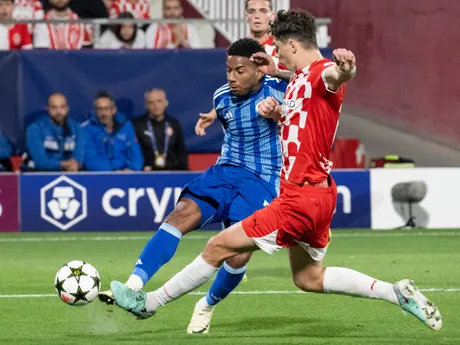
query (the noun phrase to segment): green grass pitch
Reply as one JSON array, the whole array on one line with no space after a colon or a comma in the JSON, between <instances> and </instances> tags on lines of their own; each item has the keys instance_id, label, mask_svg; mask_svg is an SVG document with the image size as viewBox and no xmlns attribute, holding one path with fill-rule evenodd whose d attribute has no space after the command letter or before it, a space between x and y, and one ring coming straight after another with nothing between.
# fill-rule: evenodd
<instances>
[{"instance_id":1,"label":"green grass pitch","mask_svg":"<svg viewBox=\"0 0 460 345\"><path fill-rule=\"evenodd\" d=\"M96 301L85 307L73 307L63 304L54 294L53 282L55 273L62 264L75 259L88 261L96 267L101 275L103 288L107 288L112 279L126 280L149 235L145 233L53 234L0 234L0 344L36 344L40 345L103 344L351 344L460 344L460 231L444 230L419 230L395 232L334 231L325 264L353 268L383 280L392 281L411 277L439 307L444 318L444 328L439 332L433 332L411 316L404 316L399 308L380 301L328 295L299 294L291 281L286 250L272 256L260 252L255 254L248 268L248 281L238 287L239 294L232 295L217 307L209 335L188 335L185 331L195 303L200 295L186 296L162 309L151 320L139 321L116 307L108 307ZM148 285L147 291L159 286L198 255L212 233L196 232L185 237L172 261L160 271ZM209 284L198 291L205 292Z\"/></svg>"}]
</instances>

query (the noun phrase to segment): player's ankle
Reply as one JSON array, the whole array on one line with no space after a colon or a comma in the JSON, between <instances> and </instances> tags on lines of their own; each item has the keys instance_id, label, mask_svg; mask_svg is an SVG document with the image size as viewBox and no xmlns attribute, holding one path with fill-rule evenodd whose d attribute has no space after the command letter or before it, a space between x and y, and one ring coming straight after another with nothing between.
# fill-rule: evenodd
<instances>
[{"instance_id":1,"label":"player's ankle","mask_svg":"<svg viewBox=\"0 0 460 345\"><path fill-rule=\"evenodd\" d=\"M132 274L129 278L125 284L128 287L133 290L138 291L142 289L144 285L142 279L138 276L134 274Z\"/></svg>"}]
</instances>

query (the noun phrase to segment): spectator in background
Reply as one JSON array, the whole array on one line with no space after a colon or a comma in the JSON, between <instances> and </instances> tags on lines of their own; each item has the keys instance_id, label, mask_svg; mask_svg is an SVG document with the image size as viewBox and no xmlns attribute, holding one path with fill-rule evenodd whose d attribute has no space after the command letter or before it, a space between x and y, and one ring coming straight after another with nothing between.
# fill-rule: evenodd
<instances>
[{"instance_id":1,"label":"spectator in background","mask_svg":"<svg viewBox=\"0 0 460 345\"><path fill-rule=\"evenodd\" d=\"M0 24L0 50L7 50L30 49L32 48L32 39L27 25L23 24ZM14 0L0 0L0 20L10 20L14 18L12 16L14 8Z\"/></svg>"},{"instance_id":2,"label":"spectator in background","mask_svg":"<svg viewBox=\"0 0 460 345\"><path fill-rule=\"evenodd\" d=\"M110 14L110 11L113 5L114 0L103 0L105 6L109 14Z\"/></svg>"},{"instance_id":3,"label":"spectator in background","mask_svg":"<svg viewBox=\"0 0 460 345\"><path fill-rule=\"evenodd\" d=\"M80 124L67 118L69 110L65 96L59 93L54 93L49 97L47 109L48 114L39 118L28 126L26 130L26 143L27 153L25 163L28 169L40 171L69 171L74 172L80 170L84 156L84 143L81 131Z\"/></svg>"},{"instance_id":4,"label":"spectator in background","mask_svg":"<svg viewBox=\"0 0 460 345\"><path fill-rule=\"evenodd\" d=\"M110 12L110 18L116 18L123 12L131 12L136 19L150 19L150 11L149 0L113 0L112 6Z\"/></svg>"},{"instance_id":5,"label":"spectator in background","mask_svg":"<svg viewBox=\"0 0 460 345\"><path fill-rule=\"evenodd\" d=\"M82 24L37 24L34 28L34 47L37 48L60 49L73 50L78 50L85 46L91 45L91 37L90 28ZM51 9L46 12L45 19L50 20L76 20L80 17L68 7L70 0L49 0Z\"/></svg>"},{"instance_id":6,"label":"spectator in background","mask_svg":"<svg viewBox=\"0 0 460 345\"><path fill-rule=\"evenodd\" d=\"M122 25L114 25L110 29L105 31L101 37L99 42L97 46L98 49L141 49L145 48L145 36L143 31L137 28L137 25L133 24L124 24ZM121 19L134 19L133 15L129 12L122 12L118 18Z\"/></svg>"},{"instance_id":7,"label":"spectator in background","mask_svg":"<svg viewBox=\"0 0 460 345\"><path fill-rule=\"evenodd\" d=\"M15 7L13 13L13 18L19 20L24 20L43 19L44 15L44 12L42 4L40 0L15 0Z\"/></svg>"},{"instance_id":8,"label":"spectator in background","mask_svg":"<svg viewBox=\"0 0 460 345\"><path fill-rule=\"evenodd\" d=\"M69 5L70 9L74 12L81 18L87 19L94 18L108 18L109 12L105 5L103 0L71 0ZM51 0L43 0L45 9L46 10L52 9L52 5L50 4Z\"/></svg>"},{"instance_id":9,"label":"spectator in background","mask_svg":"<svg viewBox=\"0 0 460 345\"><path fill-rule=\"evenodd\" d=\"M134 129L131 123L127 121L124 115L118 112L113 98L105 92L100 92L96 98L95 103L95 115L90 118L90 120L83 124L83 130L85 134L85 169L91 171L118 171L141 170L143 166L143 159L139 145L136 139Z\"/></svg>"},{"instance_id":10,"label":"spectator in background","mask_svg":"<svg viewBox=\"0 0 460 345\"><path fill-rule=\"evenodd\" d=\"M134 126L136 131L136 135L141 146L144 159L144 171L159 170L188 170L188 157L180 123L174 118L165 113L168 103L164 90L160 89L153 89L145 93L145 104L147 112L142 116L133 121Z\"/></svg>"},{"instance_id":11,"label":"spectator in background","mask_svg":"<svg viewBox=\"0 0 460 345\"><path fill-rule=\"evenodd\" d=\"M199 36L196 29L193 25L185 24L165 24L155 23L150 25L146 31L146 48L163 49L190 48L200 48L201 46ZM166 19L183 19L183 8L180 0L163 0L163 17Z\"/></svg>"},{"instance_id":12,"label":"spectator in background","mask_svg":"<svg viewBox=\"0 0 460 345\"><path fill-rule=\"evenodd\" d=\"M10 156L12 155L13 151L12 145L11 144L6 136L1 132L0 133L0 171L12 171L12 164L10 160Z\"/></svg>"},{"instance_id":13,"label":"spectator in background","mask_svg":"<svg viewBox=\"0 0 460 345\"><path fill-rule=\"evenodd\" d=\"M13 13L13 18L19 20L38 20L44 18L44 12L42 4L39 0L15 0L15 5ZM30 34L32 34L33 26L34 25L30 24L28 26Z\"/></svg>"}]
</instances>

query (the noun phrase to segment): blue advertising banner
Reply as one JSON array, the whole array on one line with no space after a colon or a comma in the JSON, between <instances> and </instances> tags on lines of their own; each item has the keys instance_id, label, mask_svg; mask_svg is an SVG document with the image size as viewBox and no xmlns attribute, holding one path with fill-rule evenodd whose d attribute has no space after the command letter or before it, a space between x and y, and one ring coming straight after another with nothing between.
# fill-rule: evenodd
<instances>
[{"instance_id":1,"label":"blue advertising banner","mask_svg":"<svg viewBox=\"0 0 460 345\"><path fill-rule=\"evenodd\" d=\"M195 178L199 174L191 173L173 173L155 174L109 174L70 174L66 175L52 174L24 174L20 176L21 222L21 231L131 231L156 230L166 215L173 210L175 202L181 193L183 185Z\"/></svg>"},{"instance_id":2,"label":"blue advertising banner","mask_svg":"<svg viewBox=\"0 0 460 345\"><path fill-rule=\"evenodd\" d=\"M90 173L68 174L24 174L20 176L21 231L39 231L43 232L58 231L151 231L156 230L166 216L172 211L184 185L200 174L194 173L167 172L169 173L116 173L96 174ZM369 172L335 172L333 175L337 183L339 195L337 209L332 226L334 228L370 228L370 189ZM219 229L220 225L216 224L209 228Z\"/></svg>"},{"instance_id":3,"label":"blue advertising banner","mask_svg":"<svg viewBox=\"0 0 460 345\"><path fill-rule=\"evenodd\" d=\"M338 195L336 212L331 226L333 229L340 228L362 228L369 229L371 225L371 203L370 180L370 171L336 171L331 174L336 182Z\"/></svg>"}]
</instances>

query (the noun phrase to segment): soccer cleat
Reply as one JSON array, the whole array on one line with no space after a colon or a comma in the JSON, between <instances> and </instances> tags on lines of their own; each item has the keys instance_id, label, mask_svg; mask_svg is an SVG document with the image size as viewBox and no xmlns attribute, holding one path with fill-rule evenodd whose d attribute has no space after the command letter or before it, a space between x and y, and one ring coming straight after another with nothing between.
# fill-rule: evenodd
<instances>
[{"instance_id":1,"label":"soccer cleat","mask_svg":"<svg viewBox=\"0 0 460 345\"><path fill-rule=\"evenodd\" d=\"M441 329L442 325L442 317L437 307L424 296L411 280L405 279L394 284L393 288L403 310L409 312L415 316L427 326L433 330L437 331Z\"/></svg>"},{"instance_id":2,"label":"soccer cleat","mask_svg":"<svg viewBox=\"0 0 460 345\"><path fill-rule=\"evenodd\" d=\"M112 305L116 303L116 301L111 290L105 290L107 291L103 291L99 292L98 297L100 301L105 303L108 305Z\"/></svg>"},{"instance_id":3,"label":"soccer cleat","mask_svg":"<svg viewBox=\"0 0 460 345\"><path fill-rule=\"evenodd\" d=\"M131 313L136 316L138 320L146 319L154 315L154 312L147 312L146 307L146 301L147 297L146 293L140 291L136 291L131 289L124 284L118 281L111 281L111 290L117 306Z\"/></svg>"},{"instance_id":4,"label":"soccer cleat","mask_svg":"<svg viewBox=\"0 0 460 345\"><path fill-rule=\"evenodd\" d=\"M205 297L204 297L198 301L196 305L191 319L187 328L187 333L192 334L206 334L209 332L212 315L215 308L215 306L210 306L207 302Z\"/></svg>"}]
</instances>

